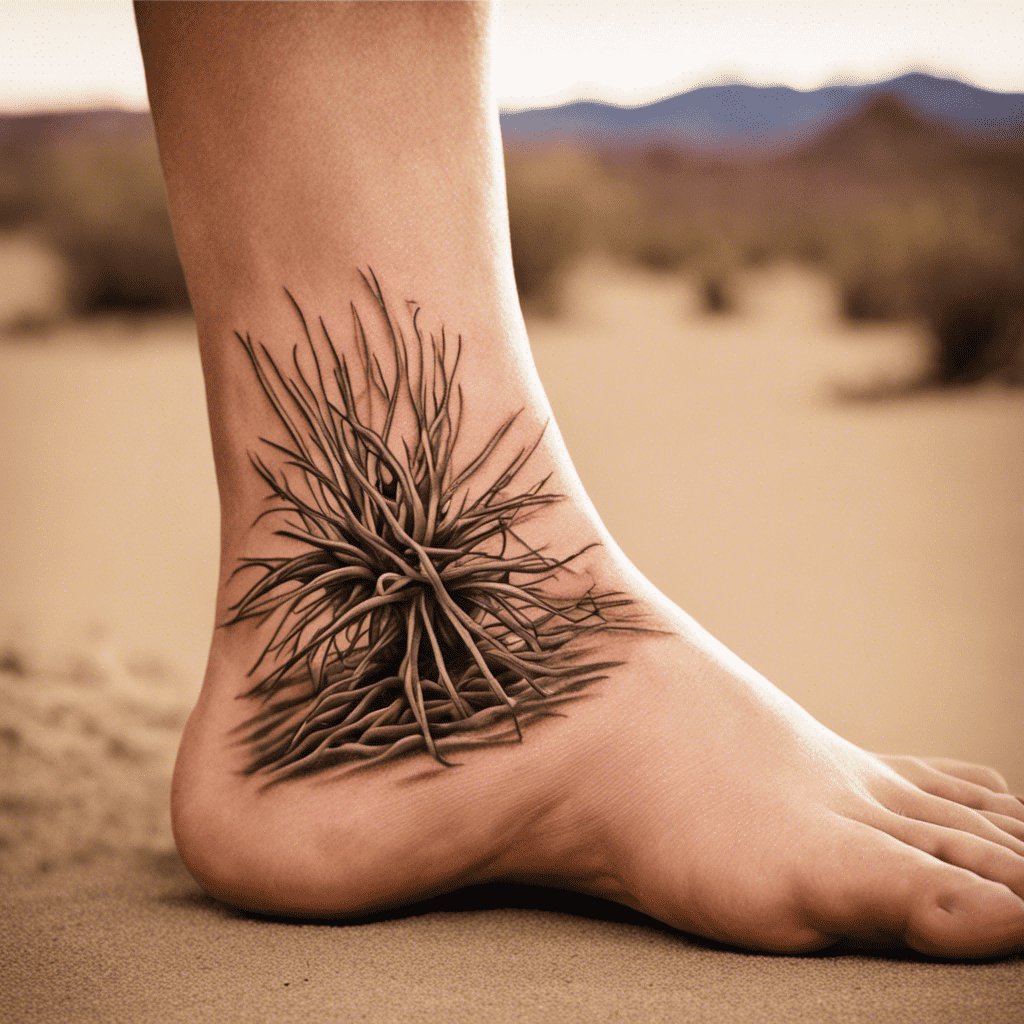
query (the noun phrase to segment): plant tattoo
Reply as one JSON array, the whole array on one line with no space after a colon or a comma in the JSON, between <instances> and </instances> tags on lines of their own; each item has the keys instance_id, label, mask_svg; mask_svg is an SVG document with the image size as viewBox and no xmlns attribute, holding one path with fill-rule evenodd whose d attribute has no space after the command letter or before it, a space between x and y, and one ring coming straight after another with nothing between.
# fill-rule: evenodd
<instances>
[{"instance_id":1,"label":"plant tattoo","mask_svg":"<svg viewBox=\"0 0 1024 1024\"><path fill-rule=\"evenodd\" d=\"M274 629L249 674L259 680L241 696L261 705L238 729L250 754L245 774L263 773L273 783L354 762L367 765L423 749L441 764L452 766L442 750L522 739L522 726L570 697L618 662L588 662L580 639L606 629L630 629L629 599L583 585L574 597L553 593L551 584L577 574L568 566L593 544L559 560L521 539L520 524L563 497L546 489L548 476L526 487L518 483L542 436L503 461L496 454L520 413L510 415L479 450L464 456L459 440L464 408L463 388L456 381L462 346L421 330L418 306L410 301L411 343L392 317L375 275L360 274L374 301L375 317L394 364L388 372L371 349L363 319L351 303L355 358L339 354L321 317L322 343L315 344L304 314L289 292L305 336L303 367L296 344L290 368L281 369L265 348L236 332L287 440L260 439L272 460L250 451L250 462L269 489L270 506L257 518L273 517L277 535L298 545L290 556L245 557L235 573L258 569L260 577L234 606L228 626L251 618Z\"/></svg>"}]
</instances>

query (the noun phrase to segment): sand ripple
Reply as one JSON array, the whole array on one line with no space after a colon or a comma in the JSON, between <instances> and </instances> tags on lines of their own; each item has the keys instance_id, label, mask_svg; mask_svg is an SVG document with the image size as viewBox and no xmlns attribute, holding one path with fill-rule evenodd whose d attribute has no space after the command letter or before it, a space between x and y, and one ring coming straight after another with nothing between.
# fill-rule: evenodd
<instances>
[{"instance_id":1,"label":"sand ripple","mask_svg":"<svg viewBox=\"0 0 1024 1024\"><path fill-rule=\"evenodd\" d=\"M157 666L127 667L87 652L62 671L31 671L17 654L9 651L0 661L0 878L25 878L111 855L122 856L137 851L159 854L173 850L168 808L169 786L177 740L188 713L188 701Z\"/></svg>"}]
</instances>

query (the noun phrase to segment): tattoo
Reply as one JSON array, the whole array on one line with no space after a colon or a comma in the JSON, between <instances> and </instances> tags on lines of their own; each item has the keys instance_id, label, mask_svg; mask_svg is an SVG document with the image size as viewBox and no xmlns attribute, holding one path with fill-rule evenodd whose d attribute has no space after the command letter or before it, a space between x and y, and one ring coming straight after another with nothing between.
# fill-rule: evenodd
<instances>
[{"instance_id":1,"label":"tattoo","mask_svg":"<svg viewBox=\"0 0 1024 1024\"><path fill-rule=\"evenodd\" d=\"M273 629L249 675L259 679L242 697L259 703L259 709L238 729L250 755L244 774L264 773L273 783L353 762L371 764L424 749L442 765L452 766L444 754L458 747L522 740L522 726L573 696L617 662L587 662L583 638L605 629L630 629L629 600L617 593L598 593L592 583L565 597L566 584L579 577L569 566L594 544L559 560L519 536L520 524L564 497L547 489L549 476L527 485L519 482L544 433L503 461L497 455L520 413L511 414L479 449L464 457L459 440L465 402L457 375L463 340L423 333L417 305L410 302L411 344L390 312L373 271L361 276L374 302L383 348L394 363L386 374L354 302L351 307L355 353L350 359L339 353L320 317L321 342L315 343L303 312L287 291L302 326L306 344L292 348L291 367L280 368L265 348L238 334L264 394L288 438L283 443L262 437L263 455L250 451L250 462L268 487L271 506L257 518L273 517L276 535L297 545L291 556L245 557L235 573L256 569L261 576L233 607L229 625L253 618Z\"/></svg>"}]
</instances>

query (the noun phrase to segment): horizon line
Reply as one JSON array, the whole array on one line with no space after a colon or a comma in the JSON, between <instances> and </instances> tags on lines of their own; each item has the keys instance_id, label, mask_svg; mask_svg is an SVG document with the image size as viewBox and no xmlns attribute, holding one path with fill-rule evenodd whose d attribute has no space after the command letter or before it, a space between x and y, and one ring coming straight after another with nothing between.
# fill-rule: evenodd
<instances>
[{"instance_id":1,"label":"horizon line","mask_svg":"<svg viewBox=\"0 0 1024 1024\"><path fill-rule=\"evenodd\" d=\"M562 99L542 100L524 105L499 99L498 108L501 115L553 109L580 103L594 103L622 110L636 110L700 90L736 86L754 89L788 89L794 92L807 94L830 88L858 88L885 85L913 76L929 77L938 81L952 82L995 95L1024 95L1024 90L998 90L979 85L966 77L947 72L939 74L921 67L916 67L892 76L872 79L837 75L814 87L800 88L781 81L753 81L728 72L687 88L658 94L654 98L633 102L623 102L602 96L600 89L586 89ZM70 104L58 105L43 101L33 105L7 107L0 98L0 117L26 117L43 115L97 112L152 113L149 104L140 105L126 102L122 99L91 97Z\"/></svg>"}]
</instances>

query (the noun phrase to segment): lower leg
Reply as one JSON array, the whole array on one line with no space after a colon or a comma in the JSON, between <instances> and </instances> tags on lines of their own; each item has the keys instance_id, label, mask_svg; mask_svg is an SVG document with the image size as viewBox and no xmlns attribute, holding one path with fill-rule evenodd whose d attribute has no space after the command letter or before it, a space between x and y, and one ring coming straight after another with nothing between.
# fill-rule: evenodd
<instances>
[{"instance_id":1,"label":"lower leg","mask_svg":"<svg viewBox=\"0 0 1024 1024\"><path fill-rule=\"evenodd\" d=\"M811 950L843 939L906 941L927 952L975 957L1024 947L1024 810L996 775L965 766L873 757L835 737L722 647L644 581L603 530L559 439L530 359L511 274L497 123L487 90L487 15L476 4L137 4L139 25L174 225L199 328L222 508L222 569L217 628L202 691L181 746L173 790L176 833L184 860L210 892L239 905L285 913L352 914L497 877L564 885L617 899L683 929L760 949ZM358 269L373 267L383 289L375 296ZM405 340L394 342L384 309Z\"/></svg>"}]
</instances>

